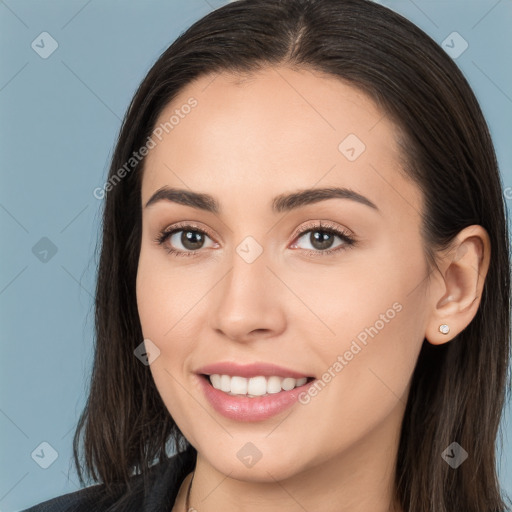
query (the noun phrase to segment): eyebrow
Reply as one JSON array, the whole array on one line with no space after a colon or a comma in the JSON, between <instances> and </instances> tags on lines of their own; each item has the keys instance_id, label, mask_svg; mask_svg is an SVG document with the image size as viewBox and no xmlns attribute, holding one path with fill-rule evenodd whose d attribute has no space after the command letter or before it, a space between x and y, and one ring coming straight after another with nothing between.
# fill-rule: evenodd
<instances>
[{"instance_id":1,"label":"eyebrow","mask_svg":"<svg viewBox=\"0 0 512 512\"><path fill-rule=\"evenodd\" d=\"M381 211L374 203L364 196L350 189L342 187L330 187L328 188L318 188L304 189L297 192L282 194L275 197L272 202L272 212L277 213L286 212L322 201L335 198L342 199L348 199L367 206L379 212ZM145 208L159 201L167 201L172 202L217 214L221 211L220 203L212 196L208 194L195 192L184 189L171 188L164 186L155 192L146 203Z\"/></svg>"}]
</instances>

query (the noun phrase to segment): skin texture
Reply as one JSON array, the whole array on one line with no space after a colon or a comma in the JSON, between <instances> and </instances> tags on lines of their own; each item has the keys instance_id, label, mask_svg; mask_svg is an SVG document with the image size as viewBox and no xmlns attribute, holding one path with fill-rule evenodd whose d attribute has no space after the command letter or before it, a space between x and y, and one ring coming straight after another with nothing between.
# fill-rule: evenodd
<instances>
[{"instance_id":1,"label":"skin texture","mask_svg":"<svg viewBox=\"0 0 512 512\"><path fill-rule=\"evenodd\" d=\"M401 160L395 126L365 94L333 77L285 67L268 67L243 80L227 73L202 77L186 87L166 108L158 120L164 122L193 95L199 104L159 141L146 158L142 183L143 231L137 281L137 301L144 338L149 338L161 352L149 367L165 406L199 454L189 504L199 511L290 511L383 512L391 510L394 470L399 433L413 371L424 338L435 345L448 342L469 324L477 311L488 265L490 246L486 230L472 225L459 233L450 251L439 256L440 272L429 273L420 235L421 190L399 171ZM297 404L264 422L236 422L216 413L201 392L195 370L206 364L220 361L273 363L319 378L349 349L356 336L382 318L395 303L401 307L358 352L308 404ZM332 186L347 187L375 202L379 211L349 199L329 199L284 213L272 213L271 200L279 194ZM164 200L143 208L152 194L165 185L211 194L221 204L221 213L214 214ZM176 257L166 251L167 246L185 252L180 233L161 245L154 241L160 231L185 220L209 232L195 257ZM357 244L324 256L305 231L322 220L353 235ZM264 251L253 263L247 263L235 250L247 236L253 237ZM355 134L367 148L352 162L337 147L350 134ZM248 469L236 454L249 441L263 454L260 460ZM185 511L186 478L173 511ZM440 323L451 326L448 336L437 331ZM334 235L331 248L344 246L343 240Z\"/></svg>"}]
</instances>

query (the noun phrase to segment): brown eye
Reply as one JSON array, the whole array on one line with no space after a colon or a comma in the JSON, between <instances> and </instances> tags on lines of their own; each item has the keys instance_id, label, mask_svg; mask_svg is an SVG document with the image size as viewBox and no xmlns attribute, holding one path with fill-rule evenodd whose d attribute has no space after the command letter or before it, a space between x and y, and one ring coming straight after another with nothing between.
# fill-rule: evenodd
<instances>
[{"instance_id":1,"label":"brown eye","mask_svg":"<svg viewBox=\"0 0 512 512\"><path fill-rule=\"evenodd\" d=\"M160 233L155 241L160 245L164 246L168 252L177 256L191 256L196 254L199 250L203 249L206 239L211 239L209 235L204 231L194 226L181 225L168 228Z\"/></svg>"},{"instance_id":2,"label":"brown eye","mask_svg":"<svg viewBox=\"0 0 512 512\"><path fill-rule=\"evenodd\" d=\"M333 227L317 226L303 231L299 233L297 240L293 245L294 249L298 247L298 240L309 235L306 239L310 246L311 247L301 247L311 255L327 255L351 247L355 244L355 240L348 233ZM339 243L333 247L336 238L340 239L342 243Z\"/></svg>"},{"instance_id":3,"label":"brown eye","mask_svg":"<svg viewBox=\"0 0 512 512\"><path fill-rule=\"evenodd\" d=\"M172 241L173 237L181 232L181 236L177 237L179 242L187 250L196 250L201 248L204 243L205 234L201 232L197 231L187 230L179 230L181 231L176 231L168 238Z\"/></svg>"},{"instance_id":4,"label":"brown eye","mask_svg":"<svg viewBox=\"0 0 512 512\"><path fill-rule=\"evenodd\" d=\"M315 249L322 250L330 249L334 241L335 235L332 233L325 231L316 230L314 231L310 231L309 242Z\"/></svg>"}]
</instances>

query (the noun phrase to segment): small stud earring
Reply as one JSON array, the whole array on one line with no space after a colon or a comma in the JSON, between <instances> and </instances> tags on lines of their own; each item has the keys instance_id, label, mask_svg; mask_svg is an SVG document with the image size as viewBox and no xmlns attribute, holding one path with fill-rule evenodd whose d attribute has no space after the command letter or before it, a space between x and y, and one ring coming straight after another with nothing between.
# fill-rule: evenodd
<instances>
[{"instance_id":1,"label":"small stud earring","mask_svg":"<svg viewBox=\"0 0 512 512\"><path fill-rule=\"evenodd\" d=\"M447 334L450 332L450 329L448 325L447 324L443 324L439 326L439 332L446 335Z\"/></svg>"}]
</instances>

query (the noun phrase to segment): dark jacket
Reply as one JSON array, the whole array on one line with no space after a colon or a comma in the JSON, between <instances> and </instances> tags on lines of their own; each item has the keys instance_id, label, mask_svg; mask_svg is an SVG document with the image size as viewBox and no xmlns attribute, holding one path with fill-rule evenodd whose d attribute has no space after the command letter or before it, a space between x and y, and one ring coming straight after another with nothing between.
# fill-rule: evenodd
<instances>
[{"instance_id":1,"label":"dark jacket","mask_svg":"<svg viewBox=\"0 0 512 512\"><path fill-rule=\"evenodd\" d=\"M115 492L107 494L105 484L99 484L54 498L31 507L21 512L170 512L175 502L181 484L186 475L194 469L195 461L195 452L190 450L169 458L163 463L155 464L150 468L146 485L142 475L131 476L129 487L122 484L116 484Z\"/></svg>"}]
</instances>

